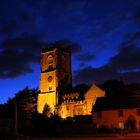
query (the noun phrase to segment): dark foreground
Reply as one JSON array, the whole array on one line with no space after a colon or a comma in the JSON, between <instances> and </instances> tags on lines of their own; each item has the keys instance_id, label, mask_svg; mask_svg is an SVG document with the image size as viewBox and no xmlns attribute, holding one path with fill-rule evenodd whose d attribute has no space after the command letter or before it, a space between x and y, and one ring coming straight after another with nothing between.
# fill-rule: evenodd
<instances>
[{"instance_id":1,"label":"dark foreground","mask_svg":"<svg viewBox=\"0 0 140 140\"><path fill-rule=\"evenodd\" d=\"M135 133L137 134L133 133L135 134L129 134L125 136L120 135L116 134L106 135L101 135L103 134L96 136L87 136L81 137L83 136L71 137L28 137L22 136L14 138L2 139L5 140L140 140L140 133Z\"/></svg>"},{"instance_id":2,"label":"dark foreground","mask_svg":"<svg viewBox=\"0 0 140 140\"><path fill-rule=\"evenodd\" d=\"M140 140L140 137L135 136L131 137L123 136L119 136L117 137L69 137L71 138L67 137L65 137L61 138L63 137L59 138L31 138L27 137L23 139L20 140Z\"/></svg>"},{"instance_id":3,"label":"dark foreground","mask_svg":"<svg viewBox=\"0 0 140 140\"><path fill-rule=\"evenodd\" d=\"M100 134L102 135L86 136L80 136L66 137L68 136L62 137L38 137L22 136L16 136L12 137L8 136L9 137L5 136L7 137L0 137L0 140L140 140L140 133L135 134L122 135L114 134L108 135L104 135Z\"/></svg>"}]
</instances>

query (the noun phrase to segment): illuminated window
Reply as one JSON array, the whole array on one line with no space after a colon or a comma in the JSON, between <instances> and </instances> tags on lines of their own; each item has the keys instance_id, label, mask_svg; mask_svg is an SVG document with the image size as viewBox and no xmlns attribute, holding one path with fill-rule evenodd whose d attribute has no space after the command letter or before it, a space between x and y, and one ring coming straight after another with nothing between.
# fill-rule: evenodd
<instances>
[{"instance_id":1,"label":"illuminated window","mask_svg":"<svg viewBox=\"0 0 140 140\"><path fill-rule=\"evenodd\" d=\"M118 117L123 117L123 110L118 110Z\"/></svg>"},{"instance_id":2,"label":"illuminated window","mask_svg":"<svg viewBox=\"0 0 140 140\"><path fill-rule=\"evenodd\" d=\"M124 129L124 123L123 122L119 122L118 125L120 129Z\"/></svg>"},{"instance_id":3,"label":"illuminated window","mask_svg":"<svg viewBox=\"0 0 140 140\"><path fill-rule=\"evenodd\" d=\"M137 109L137 115L140 116L140 109Z\"/></svg>"},{"instance_id":4,"label":"illuminated window","mask_svg":"<svg viewBox=\"0 0 140 140\"><path fill-rule=\"evenodd\" d=\"M53 78L54 77L50 76L48 78L48 82L52 82Z\"/></svg>"},{"instance_id":5,"label":"illuminated window","mask_svg":"<svg viewBox=\"0 0 140 140\"><path fill-rule=\"evenodd\" d=\"M67 110L69 110L69 106L67 106Z\"/></svg>"},{"instance_id":6,"label":"illuminated window","mask_svg":"<svg viewBox=\"0 0 140 140\"><path fill-rule=\"evenodd\" d=\"M53 66L51 65L49 65L48 68L48 70L53 70Z\"/></svg>"},{"instance_id":7,"label":"illuminated window","mask_svg":"<svg viewBox=\"0 0 140 140\"><path fill-rule=\"evenodd\" d=\"M98 118L102 118L102 112L97 112L97 116Z\"/></svg>"},{"instance_id":8,"label":"illuminated window","mask_svg":"<svg viewBox=\"0 0 140 140\"><path fill-rule=\"evenodd\" d=\"M54 55L50 54L48 56L48 62L49 64L53 63L53 56Z\"/></svg>"}]
</instances>

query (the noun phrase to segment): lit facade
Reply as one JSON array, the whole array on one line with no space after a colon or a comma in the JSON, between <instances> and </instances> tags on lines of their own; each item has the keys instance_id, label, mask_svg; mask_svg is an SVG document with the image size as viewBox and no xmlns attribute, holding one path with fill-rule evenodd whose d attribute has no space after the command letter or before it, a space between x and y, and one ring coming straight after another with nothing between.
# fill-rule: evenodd
<instances>
[{"instance_id":1,"label":"lit facade","mask_svg":"<svg viewBox=\"0 0 140 140\"><path fill-rule=\"evenodd\" d=\"M111 129L113 128L128 129L139 129L140 131L140 108L130 108L128 109L120 109L108 110L93 112L93 120L94 124L96 124L98 128L103 126L107 126L106 127Z\"/></svg>"},{"instance_id":2,"label":"lit facade","mask_svg":"<svg viewBox=\"0 0 140 140\"><path fill-rule=\"evenodd\" d=\"M42 49L41 58L41 63L40 84L40 93L38 94L37 109L39 113L42 113L46 104L48 104L53 114L56 110L62 118L71 117L75 115L86 115L91 114L92 108L95 102L97 97L101 97L105 95L104 91L103 91L95 85L94 85L85 93L83 98L82 99L78 98L80 97L80 93L72 93L74 92L68 93L66 92L68 88L72 88L72 84L71 63L71 52L67 49L66 49L59 47L55 44L54 44L50 47Z\"/></svg>"},{"instance_id":3,"label":"lit facade","mask_svg":"<svg viewBox=\"0 0 140 140\"><path fill-rule=\"evenodd\" d=\"M91 115L92 111L92 108L95 103L95 102L98 97L102 97L105 96L105 92L103 91L94 84L95 85L92 85L90 89L85 93L83 98L82 100L78 100L80 93L75 93L65 94L61 97L63 97L63 101L59 109L59 115L60 113L62 118L70 117L74 117L76 115ZM73 100L76 99L77 99L77 100Z\"/></svg>"},{"instance_id":4,"label":"lit facade","mask_svg":"<svg viewBox=\"0 0 140 140\"><path fill-rule=\"evenodd\" d=\"M137 96L135 97L134 95L130 96L126 96L127 95L118 97L113 97L107 98L109 97L104 97L98 98L94 107L93 108L93 122L98 128L104 126L105 126L108 128L112 128L129 129L140 129L140 100L139 96Z\"/></svg>"}]
</instances>

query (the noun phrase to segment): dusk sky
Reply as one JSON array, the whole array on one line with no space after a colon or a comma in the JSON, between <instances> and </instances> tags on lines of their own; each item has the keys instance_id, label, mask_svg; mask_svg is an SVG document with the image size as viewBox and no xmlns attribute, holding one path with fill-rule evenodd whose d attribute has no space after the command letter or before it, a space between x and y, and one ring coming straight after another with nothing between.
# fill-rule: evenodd
<instances>
[{"instance_id":1,"label":"dusk sky","mask_svg":"<svg viewBox=\"0 0 140 140\"><path fill-rule=\"evenodd\" d=\"M57 42L61 44L64 47L68 47L72 49L72 61L73 83L75 85L81 83L86 83L90 85L94 83L101 84L107 80L124 78L123 79L126 84L137 82L140 82L140 0L4 0L0 2L0 77L0 103L6 102L9 97L13 97L18 91L23 89L27 85L31 88L39 88L40 64L41 47L45 44Z\"/></svg>"}]
</instances>

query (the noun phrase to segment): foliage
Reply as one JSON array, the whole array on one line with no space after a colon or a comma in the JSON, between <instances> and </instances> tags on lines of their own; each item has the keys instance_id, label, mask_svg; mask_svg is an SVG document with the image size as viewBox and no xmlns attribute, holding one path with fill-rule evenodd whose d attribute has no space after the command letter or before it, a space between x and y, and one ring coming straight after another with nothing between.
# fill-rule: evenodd
<instances>
[{"instance_id":1,"label":"foliage","mask_svg":"<svg viewBox=\"0 0 140 140\"><path fill-rule=\"evenodd\" d=\"M43 114L41 114L35 113L32 118L32 122L31 126L32 126L30 130L32 131L30 132L32 135L45 136L53 136L57 135L57 131L61 126L61 117L60 117L56 115L51 115L50 117L46 116Z\"/></svg>"},{"instance_id":2,"label":"foliage","mask_svg":"<svg viewBox=\"0 0 140 140\"><path fill-rule=\"evenodd\" d=\"M76 85L73 90L75 91L73 92L78 92L82 94L86 93L90 87L89 85L82 83L83 84Z\"/></svg>"},{"instance_id":3,"label":"foliage","mask_svg":"<svg viewBox=\"0 0 140 140\"><path fill-rule=\"evenodd\" d=\"M47 104L46 103L44 107L43 114L44 116L48 117L52 116L49 105Z\"/></svg>"},{"instance_id":4,"label":"foliage","mask_svg":"<svg viewBox=\"0 0 140 140\"><path fill-rule=\"evenodd\" d=\"M17 92L13 98L9 98L7 102L8 103L2 104L0 106L0 118L9 118L13 122L12 124L13 128L15 124L15 121L17 121L17 127L19 132L22 132L26 127L30 125L30 121L32 116L32 114L36 112L36 107L37 99L38 89L30 89L27 87L25 87L22 91L21 89L18 93Z\"/></svg>"},{"instance_id":5,"label":"foliage","mask_svg":"<svg viewBox=\"0 0 140 140\"><path fill-rule=\"evenodd\" d=\"M132 130L136 129L136 121L133 115L130 115L127 119L125 123L125 129L134 129Z\"/></svg>"},{"instance_id":6,"label":"foliage","mask_svg":"<svg viewBox=\"0 0 140 140\"><path fill-rule=\"evenodd\" d=\"M10 118L14 120L15 118L15 113L17 113L18 128L18 132L22 133L23 134L35 136L58 136L77 135L81 134L80 135L88 133L92 133L93 127L92 120L91 116L74 116L74 118L70 117L64 120L59 116L58 115L54 115L50 113L50 107L46 104L43 111L43 114L38 114L36 110L37 102L38 89L30 89L26 86L24 89L15 94L15 97L11 98L8 99L7 103L3 104L0 104L0 117L3 118ZM102 86L101 84L100 87L106 91L106 95L110 97L115 96L113 97L119 96L123 94L131 94L131 90L135 91L139 91L139 85L137 84L130 85L126 85L121 81L113 80L105 82ZM84 84L82 84L77 86L72 90L75 91L80 92L81 94L86 92L89 88L90 87ZM129 117L125 124L125 127L134 128L135 126L135 120L131 117ZM103 126L99 129L101 133L102 131L108 132L108 128L105 127L107 126Z\"/></svg>"},{"instance_id":7,"label":"foliage","mask_svg":"<svg viewBox=\"0 0 140 140\"><path fill-rule=\"evenodd\" d=\"M104 84L100 85L101 88L106 91L106 95L107 97L118 96L125 94L125 86L123 82L122 81L114 80L108 80L110 81L106 81Z\"/></svg>"}]
</instances>

